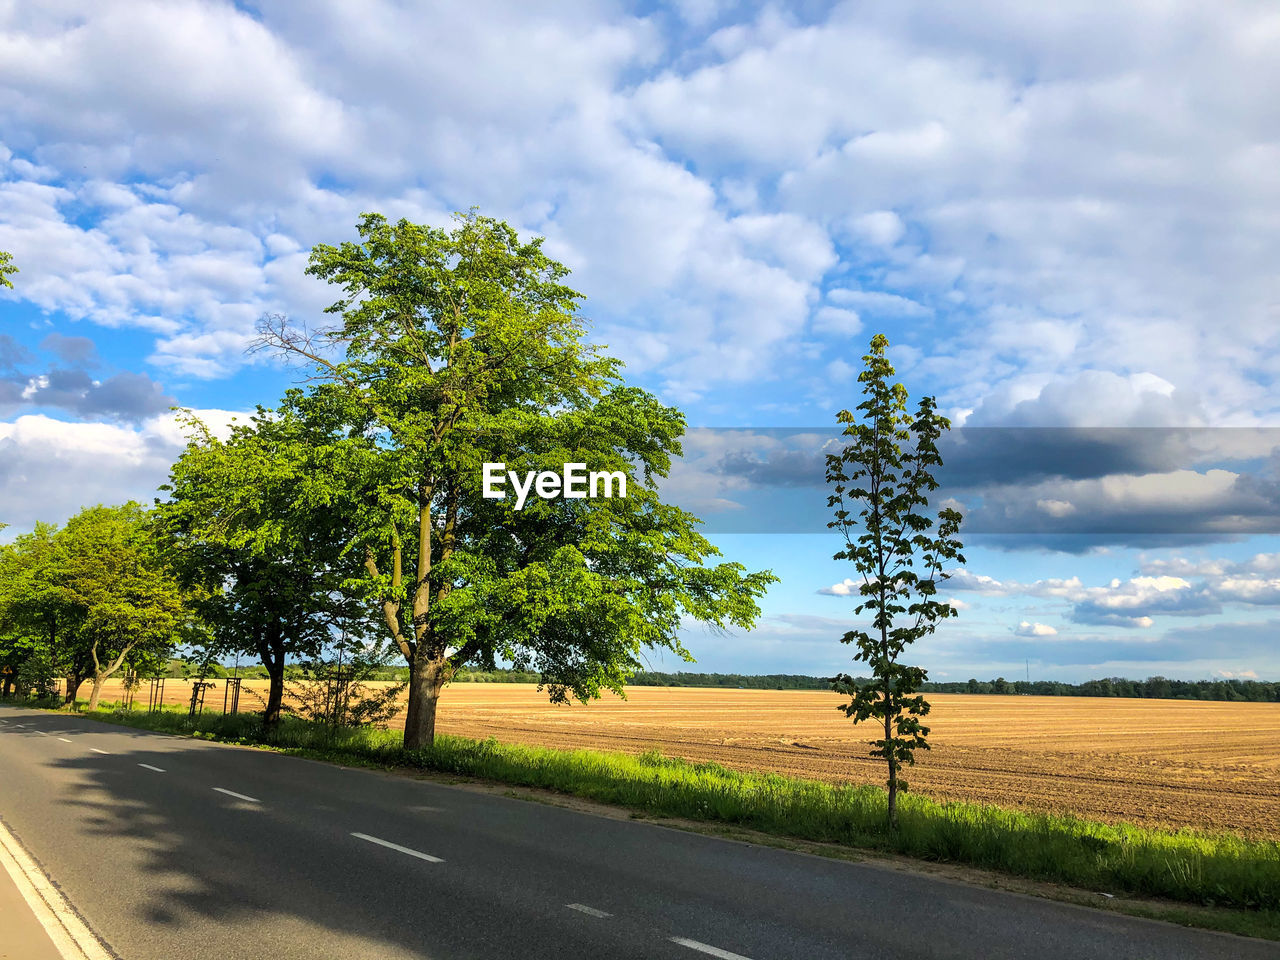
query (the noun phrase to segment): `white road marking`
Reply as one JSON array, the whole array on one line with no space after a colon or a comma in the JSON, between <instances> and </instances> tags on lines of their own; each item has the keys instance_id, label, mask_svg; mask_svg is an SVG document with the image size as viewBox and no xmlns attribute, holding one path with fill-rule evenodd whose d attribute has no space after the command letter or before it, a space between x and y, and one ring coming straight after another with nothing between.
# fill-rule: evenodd
<instances>
[{"instance_id":1,"label":"white road marking","mask_svg":"<svg viewBox=\"0 0 1280 960\"><path fill-rule=\"evenodd\" d=\"M49 734L44 731L41 731L37 730L36 732L40 734L40 735L49 736Z\"/></svg>"},{"instance_id":2,"label":"white road marking","mask_svg":"<svg viewBox=\"0 0 1280 960\"><path fill-rule=\"evenodd\" d=\"M143 763L138 763L138 766L155 772L162 773L167 772L163 769L149 764Z\"/></svg>"},{"instance_id":3,"label":"white road marking","mask_svg":"<svg viewBox=\"0 0 1280 960\"><path fill-rule=\"evenodd\" d=\"M352 836L423 860L435 863L444 863L443 859L365 834L353 831Z\"/></svg>"},{"instance_id":4,"label":"white road marking","mask_svg":"<svg viewBox=\"0 0 1280 960\"><path fill-rule=\"evenodd\" d=\"M109 955L64 897L4 826L0 824L0 877L7 872L64 960L109 960Z\"/></svg>"},{"instance_id":5,"label":"white road marking","mask_svg":"<svg viewBox=\"0 0 1280 960\"><path fill-rule=\"evenodd\" d=\"M95 752L100 754L109 755L109 752L98 748L90 748L92 752Z\"/></svg>"},{"instance_id":6,"label":"white road marking","mask_svg":"<svg viewBox=\"0 0 1280 960\"><path fill-rule=\"evenodd\" d=\"M256 798L254 798L219 787L214 787L213 790L221 793L247 802L256 803L262 802Z\"/></svg>"},{"instance_id":7,"label":"white road marking","mask_svg":"<svg viewBox=\"0 0 1280 960\"><path fill-rule=\"evenodd\" d=\"M569 908L594 917L601 918L609 918L612 914L578 903L572 903L565 905Z\"/></svg>"},{"instance_id":8,"label":"white road marking","mask_svg":"<svg viewBox=\"0 0 1280 960\"><path fill-rule=\"evenodd\" d=\"M74 741L64 737L58 737L57 739L61 740L62 742L71 743Z\"/></svg>"},{"instance_id":9,"label":"white road marking","mask_svg":"<svg viewBox=\"0 0 1280 960\"><path fill-rule=\"evenodd\" d=\"M670 941L694 950L725 960L747 960L749 959L738 954L723 950L719 948L681 937L670 937Z\"/></svg>"},{"instance_id":10,"label":"white road marking","mask_svg":"<svg viewBox=\"0 0 1280 960\"><path fill-rule=\"evenodd\" d=\"M19 728L25 728L25 725L23 724L16 724L15 726Z\"/></svg>"}]
</instances>

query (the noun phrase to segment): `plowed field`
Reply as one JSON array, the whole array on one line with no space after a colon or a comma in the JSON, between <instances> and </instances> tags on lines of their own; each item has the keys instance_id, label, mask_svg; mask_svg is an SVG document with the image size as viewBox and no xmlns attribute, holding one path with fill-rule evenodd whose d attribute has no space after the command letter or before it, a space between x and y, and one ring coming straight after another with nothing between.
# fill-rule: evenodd
<instances>
[{"instance_id":1,"label":"plowed field","mask_svg":"<svg viewBox=\"0 0 1280 960\"><path fill-rule=\"evenodd\" d=\"M932 748L906 773L913 790L936 798L987 802L1022 808L1074 813L1092 819L1165 827L1194 826L1280 840L1280 704L931 694ZM557 747L583 747L637 752L652 749L693 760L839 782L883 782L883 768L866 756L870 727L856 727L835 709L840 698L826 692L636 687L625 702L611 696L590 705L553 706L531 685L459 683L445 690L439 723L440 732ZM168 681L166 701L186 702L188 686L180 681ZM222 710L221 682L206 695L206 709ZM246 694L240 709L256 709L255 700ZM109 685L105 697L116 698L118 688ZM145 707L146 685L139 694Z\"/></svg>"}]
</instances>

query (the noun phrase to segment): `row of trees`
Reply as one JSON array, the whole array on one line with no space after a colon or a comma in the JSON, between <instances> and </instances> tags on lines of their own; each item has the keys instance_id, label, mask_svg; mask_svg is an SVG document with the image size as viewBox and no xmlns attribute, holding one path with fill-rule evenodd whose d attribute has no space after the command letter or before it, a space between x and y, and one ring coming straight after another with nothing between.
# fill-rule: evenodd
<instances>
[{"instance_id":1,"label":"row of trees","mask_svg":"<svg viewBox=\"0 0 1280 960\"><path fill-rule=\"evenodd\" d=\"M130 521L149 538L153 570L175 602L172 617L151 619L119 609L110 657L97 645L94 675L194 638L212 663L244 652L258 660L271 680L263 718L269 726L280 721L287 664L311 657L335 636L365 649L386 645L402 658L409 672L405 744L415 748L432 743L440 691L459 670L507 665L536 673L554 700L589 699L607 688L620 691L646 649L663 648L691 661L677 634L683 621L750 627L772 575L722 561L692 515L659 499L657 484L679 452L685 421L679 411L621 380L620 363L586 341L580 294L566 285L567 269L504 224L471 212L447 231L366 214L354 242L314 248L307 271L339 289L331 324L318 332L277 317L263 318L258 346L300 364L306 383L220 437L189 414L183 418L190 439L151 513L129 506ZM627 475L626 498L533 500L517 511L512 501L484 498L481 481L484 462L505 462L513 471L554 470L578 462ZM2 636L14 659L43 651L65 665L73 662L63 620L50 624L16 598L3 600ZM38 559L39 541L66 543L79 518L61 532L45 527L5 551L6 563L25 563L37 579L62 582L61 565ZM104 571L115 566L116 543L104 541L92 552Z\"/></svg>"},{"instance_id":2,"label":"row of trees","mask_svg":"<svg viewBox=\"0 0 1280 960\"><path fill-rule=\"evenodd\" d=\"M280 719L287 662L308 656L332 637L396 649L409 669L405 746L431 745L441 690L460 669L504 665L536 672L554 701L621 690L646 650L661 648L692 661L678 634L685 621L749 628L772 575L722 561L691 514L659 499L658 483L681 450L684 415L620 378L621 363L587 341L580 294L566 285L568 270L503 223L471 212L447 231L368 214L359 221L357 241L314 247L306 271L339 289L328 327L317 332L279 317L264 317L257 346L302 365L308 382L220 438L191 416L185 417L190 439L151 518L137 520L163 544L156 567L182 591L172 619L147 627L123 606L111 622L116 647L105 669L116 669L154 633L172 634L186 609L203 631L207 660L247 650L260 661L271 681L264 717L269 726ZM957 611L936 597L947 565L963 563L957 510L928 511L942 435L951 425L927 396L912 410L877 335L863 361L861 404L838 414L846 444L825 461L839 552L863 577L856 612L868 622L841 638L872 671L870 680L842 674L829 682L851 699L841 709L856 722L873 721L883 732L871 751L888 765L888 818L894 823L901 767L927 746L925 670L901 662L907 648ZM626 475L624 497L536 499L518 510L510 500L485 497L482 465L496 461L521 474L578 464ZM40 618L6 614L10 634L31 640ZM94 645L95 679L103 675L102 652Z\"/></svg>"},{"instance_id":3,"label":"row of trees","mask_svg":"<svg viewBox=\"0 0 1280 960\"><path fill-rule=\"evenodd\" d=\"M104 682L125 667L148 671L158 669L175 646L200 641L190 599L168 564L156 532L155 517L133 502L117 507L93 507L83 511L59 528L44 523L0 551L0 679L5 694L15 687L48 695L55 677L66 677L68 700L86 680L92 683L88 705L96 709Z\"/></svg>"},{"instance_id":4,"label":"row of trees","mask_svg":"<svg viewBox=\"0 0 1280 960\"><path fill-rule=\"evenodd\" d=\"M1094 679L1078 684L1072 684L1055 681L1007 681L1002 676L988 682L971 678L965 683L940 683L931 685L937 692L964 693L1023 694L1045 696L1068 696L1268 702L1280 702L1280 683L1238 679L1204 680L1187 681L1155 676L1141 681L1117 677Z\"/></svg>"}]
</instances>

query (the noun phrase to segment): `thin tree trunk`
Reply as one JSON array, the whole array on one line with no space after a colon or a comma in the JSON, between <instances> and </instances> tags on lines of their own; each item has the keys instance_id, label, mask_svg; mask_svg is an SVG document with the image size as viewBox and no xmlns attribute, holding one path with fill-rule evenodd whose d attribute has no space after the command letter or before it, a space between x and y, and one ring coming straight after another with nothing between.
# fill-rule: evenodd
<instances>
[{"instance_id":1,"label":"thin tree trunk","mask_svg":"<svg viewBox=\"0 0 1280 960\"><path fill-rule=\"evenodd\" d=\"M889 769L888 786L888 820L890 828L895 828L897 824L897 813L896 808L897 790L896 759L892 752L892 748L889 742L891 734L891 719L886 711L885 722L885 729L886 751Z\"/></svg>"},{"instance_id":2,"label":"thin tree trunk","mask_svg":"<svg viewBox=\"0 0 1280 960\"><path fill-rule=\"evenodd\" d=\"M263 725L269 732L279 727L282 712L284 685L285 655L282 631L278 624L272 624L266 627L259 627L255 632L255 642L260 660L268 673L269 683L268 695L263 717Z\"/></svg>"},{"instance_id":3,"label":"thin tree trunk","mask_svg":"<svg viewBox=\"0 0 1280 960\"><path fill-rule=\"evenodd\" d=\"M94 677L88 706L88 710L91 712L97 709L103 685L108 677L104 674L96 673Z\"/></svg>"}]
</instances>

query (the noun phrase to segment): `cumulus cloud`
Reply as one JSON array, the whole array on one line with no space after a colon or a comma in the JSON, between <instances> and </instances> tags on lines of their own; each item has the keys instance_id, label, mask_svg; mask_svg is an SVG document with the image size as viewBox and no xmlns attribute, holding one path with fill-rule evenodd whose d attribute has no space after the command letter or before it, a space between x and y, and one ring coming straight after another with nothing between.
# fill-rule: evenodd
<instances>
[{"instance_id":1,"label":"cumulus cloud","mask_svg":"<svg viewBox=\"0 0 1280 960\"><path fill-rule=\"evenodd\" d=\"M1055 636L1058 632L1053 626L1031 621L1023 620L1018 625L1014 631L1017 636L1036 637Z\"/></svg>"},{"instance_id":2,"label":"cumulus cloud","mask_svg":"<svg viewBox=\"0 0 1280 960\"><path fill-rule=\"evenodd\" d=\"M860 589L862 585L862 581L851 578L846 578L838 583L818 589L817 593L821 595L837 596L841 597L856 596L860 596Z\"/></svg>"},{"instance_id":3,"label":"cumulus cloud","mask_svg":"<svg viewBox=\"0 0 1280 960\"><path fill-rule=\"evenodd\" d=\"M173 413L152 417L135 426L121 424L69 422L34 413L0 425L0 503L4 504L1 520L11 526L4 533L9 537L30 529L37 520L60 522L75 513L84 505L97 503L116 504L132 499L149 504L186 441ZM248 415L219 410L193 411L218 434L226 436L231 419Z\"/></svg>"},{"instance_id":4,"label":"cumulus cloud","mask_svg":"<svg viewBox=\"0 0 1280 960\"><path fill-rule=\"evenodd\" d=\"M229 3L58 2L0 11L0 118L8 135L0 163L0 245L21 255L24 298L75 317L155 331L154 360L189 375L217 377L234 370L251 323L264 310L310 315L325 299L299 272L301 250L348 237L356 215L367 208L439 223L451 209L475 204L547 239L588 295L600 338L676 399L693 402L720 384L824 376L813 348L845 341L871 323L898 328L947 406L985 422L1256 422L1275 413L1276 352L1265 336L1275 318L1276 123L1261 91L1275 71L1261 8L1234 7L1208 18L1196 5L1105 7L1052 17L1031 16L1011 0L985 2L981 28L905 4L845 4L801 14L690 2L681 20L577 0L537 7L486 2L437 4L430 19L395 3L270 5L253 14ZM936 319L963 326L964 336L936 337Z\"/></svg>"}]
</instances>

